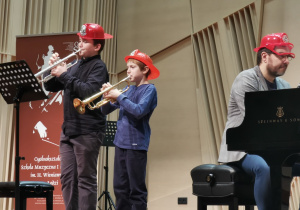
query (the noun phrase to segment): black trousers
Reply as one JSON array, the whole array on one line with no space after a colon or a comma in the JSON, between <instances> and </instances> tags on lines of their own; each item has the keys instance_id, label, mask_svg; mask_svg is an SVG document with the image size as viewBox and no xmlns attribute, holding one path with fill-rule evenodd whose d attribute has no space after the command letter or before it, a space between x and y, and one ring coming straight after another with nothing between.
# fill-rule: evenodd
<instances>
[{"instance_id":1,"label":"black trousers","mask_svg":"<svg viewBox=\"0 0 300 210\"><path fill-rule=\"evenodd\" d=\"M99 149L102 143L104 137L104 133L98 132L94 132L85 135L73 136L65 136L62 132L61 135L60 145L61 165L61 177L62 191L66 210L95 210L97 202L97 164Z\"/></svg>"},{"instance_id":2,"label":"black trousers","mask_svg":"<svg viewBox=\"0 0 300 210\"><path fill-rule=\"evenodd\" d=\"M114 191L116 198L116 210L147 210L147 190L145 181L146 175L147 155L147 151L141 150L133 150L123 149L116 146L115 149L114 175Z\"/></svg>"}]
</instances>

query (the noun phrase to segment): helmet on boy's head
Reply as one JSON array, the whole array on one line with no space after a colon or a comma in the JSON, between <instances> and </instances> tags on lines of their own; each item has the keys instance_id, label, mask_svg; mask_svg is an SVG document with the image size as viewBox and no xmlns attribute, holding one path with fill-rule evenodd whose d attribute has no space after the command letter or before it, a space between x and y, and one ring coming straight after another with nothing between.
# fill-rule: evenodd
<instances>
[{"instance_id":1,"label":"helmet on boy's head","mask_svg":"<svg viewBox=\"0 0 300 210\"><path fill-rule=\"evenodd\" d=\"M155 79L159 77L160 73L158 69L154 66L151 58L146 54L141 52L137 49L133 51L132 51L130 55L125 57L125 60L127 63L128 59L134 59L139 61L143 63L147 66L149 67L150 71L150 75L148 76L148 80Z\"/></svg>"},{"instance_id":2,"label":"helmet on boy's head","mask_svg":"<svg viewBox=\"0 0 300 210\"><path fill-rule=\"evenodd\" d=\"M281 55L289 55L293 57L294 59L295 55L296 54L289 52L285 53L279 53L275 51L275 48L278 46L283 47L281 46L285 46L288 47L290 51L291 51L294 46L291 42L290 44L288 37L286 33L271 33L273 34L269 34L263 37L261 41L260 46L254 49L255 52L258 52L260 49L265 48L269 49L270 50L276 54Z\"/></svg>"},{"instance_id":3,"label":"helmet on boy's head","mask_svg":"<svg viewBox=\"0 0 300 210\"><path fill-rule=\"evenodd\" d=\"M92 23L87 23L83 25L82 25L81 29L79 33L77 33L77 35L84 39L109 39L114 37L110 34L104 33L104 29L100 25Z\"/></svg>"}]
</instances>

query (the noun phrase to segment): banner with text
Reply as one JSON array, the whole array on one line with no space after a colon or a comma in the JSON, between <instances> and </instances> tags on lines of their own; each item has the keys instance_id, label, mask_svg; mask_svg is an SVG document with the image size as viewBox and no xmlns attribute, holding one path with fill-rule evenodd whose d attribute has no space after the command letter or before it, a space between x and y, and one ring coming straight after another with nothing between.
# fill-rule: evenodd
<instances>
[{"instance_id":1,"label":"banner with text","mask_svg":"<svg viewBox=\"0 0 300 210\"><path fill-rule=\"evenodd\" d=\"M62 196L60 180L60 166L59 143L62 121L63 123L63 91L53 93L45 90L43 84L41 84L44 91L48 95L49 99L21 103L20 108L20 156L26 158L20 162L20 181L44 181L54 185L53 204L55 210L61 210L65 209ZM16 60L25 60L34 74L35 74L49 66L48 63L50 58L53 53L58 52L61 59L70 54L78 48L78 36L74 33L66 33L61 34L28 36L18 36L16 46ZM27 209L36 210L45 209L45 199L41 198L32 198L27 200ZM77 58L72 57L67 63Z\"/></svg>"}]
</instances>

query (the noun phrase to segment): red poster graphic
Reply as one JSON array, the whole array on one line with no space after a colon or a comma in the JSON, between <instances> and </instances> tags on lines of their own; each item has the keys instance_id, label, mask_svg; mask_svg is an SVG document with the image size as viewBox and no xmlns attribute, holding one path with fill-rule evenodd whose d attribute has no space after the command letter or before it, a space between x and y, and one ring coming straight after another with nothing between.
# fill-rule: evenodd
<instances>
[{"instance_id":1,"label":"red poster graphic","mask_svg":"<svg viewBox=\"0 0 300 210\"><path fill-rule=\"evenodd\" d=\"M42 83L41 85L49 99L37 101L25 102L20 104L20 157L25 157L25 160L21 160L20 165L20 181L44 181L54 185L53 204L55 210L61 210L65 209L62 196L60 180L60 166L59 143L62 121L63 123L63 91L53 93L45 90ZM78 37L75 33L59 34L40 36L23 36L17 37L16 60L25 60L34 74L48 67L49 59L54 52L58 52L61 58L67 56L77 49L78 41ZM36 210L46 209L45 199L41 198L32 198L27 200L27 209ZM77 58L71 57L68 63Z\"/></svg>"}]
</instances>

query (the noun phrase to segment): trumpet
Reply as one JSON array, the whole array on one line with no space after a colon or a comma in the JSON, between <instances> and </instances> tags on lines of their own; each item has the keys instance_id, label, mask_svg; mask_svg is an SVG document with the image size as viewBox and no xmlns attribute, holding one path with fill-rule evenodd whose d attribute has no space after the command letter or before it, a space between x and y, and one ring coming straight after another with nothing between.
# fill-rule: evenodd
<instances>
[{"instance_id":1,"label":"trumpet","mask_svg":"<svg viewBox=\"0 0 300 210\"><path fill-rule=\"evenodd\" d=\"M73 63L69 63L67 64L67 68L69 68L75 65L78 61L78 57L77 53L79 53L81 49L78 49L78 50L65 57L64 58L57 61L52 65L44 69L43 69L39 72L34 75L38 80L40 82L46 82L56 76L54 76L50 74L48 75L44 78L42 78L42 76L45 72L49 71L53 68L59 65L63 62L64 62L71 57L76 56L76 61ZM37 77L41 77L40 79Z\"/></svg>"},{"instance_id":2,"label":"trumpet","mask_svg":"<svg viewBox=\"0 0 300 210\"><path fill-rule=\"evenodd\" d=\"M129 88L129 84L130 86L128 79L131 77L129 76L128 76L112 86L82 101L76 97L73 101L74 108L76 109L78 113L83 114L85 113L85 106L88 105L88 108L91 110L95 110L93 109L99 108L109 102L116 102L112 99L104 99L94 104L93 101L101 96L105 93L109 91L114 88L120 84L124 82L127 82L127 88L123 90L118 90L122 93L126 92Z\"/></svg>"}]
</instances>

